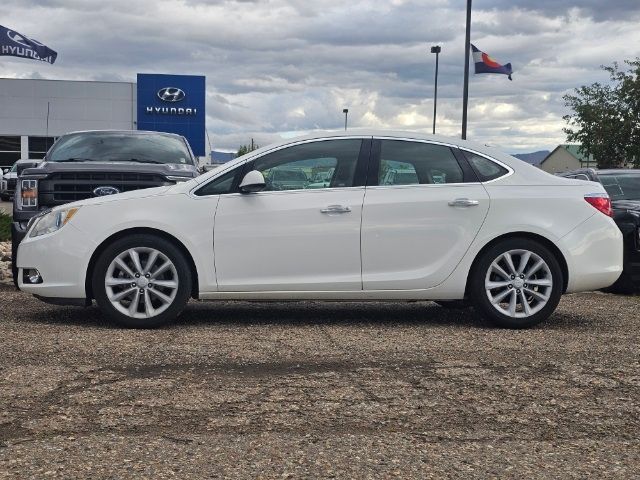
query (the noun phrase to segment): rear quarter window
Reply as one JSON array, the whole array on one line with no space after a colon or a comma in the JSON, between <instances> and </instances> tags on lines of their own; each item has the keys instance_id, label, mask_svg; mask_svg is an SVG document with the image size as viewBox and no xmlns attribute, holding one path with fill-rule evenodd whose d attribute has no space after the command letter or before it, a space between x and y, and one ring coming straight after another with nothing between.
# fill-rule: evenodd
<instances>
[{"instance_id":1,"label":"rear quarter window","mask_svg":"<svg viewBox=\"0 0 640 480\"><path fill-rule=\"evenodd\" d=\"M483 156L467 151L462 150L462 151L472 167L476 172L480 181L485 182L497 179L507 174L508 170L495 162Z\"/></svg>"}]
</instances>

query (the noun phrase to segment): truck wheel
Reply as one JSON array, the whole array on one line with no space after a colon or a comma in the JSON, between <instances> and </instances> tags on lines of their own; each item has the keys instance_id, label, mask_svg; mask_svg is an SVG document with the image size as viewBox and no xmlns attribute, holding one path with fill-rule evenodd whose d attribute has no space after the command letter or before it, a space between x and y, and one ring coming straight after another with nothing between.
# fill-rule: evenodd
<instances>
[{"instance_id":1,"label":"truck wheel","mask_svg":"<svg viewBox=\"0 0 640 480\"><path fill-rule=\"evenodd\" d=\"M618 294L622 294L627 295L633 294L640 289L640 285L634 282L631 276L628 272L623 271L621 275L615 283L609 287L602 291Z\"/></svg>"},{"instance_id":2,"label":"truck wheel","mask_svg":"<svg viewBox=\"0 0 640 480\"><path fill-rule=\"evenodd\" d=\"M94 296L98 305L102 311L120 325L131 328L155 328L174 320L182 311L190 298L192 285L190 268L182 253L170 242L162 238L145 234L137 234L122 238L109 245L99 257L95 265L92 280Z\"/></svg>"},{"instance_id":3,"label":"truck wheel","mask_svg":"<svg viewBox=\"0 0 640 480\"><path fill-rule=\"evenodd\" d=\"M470 277L470 292L474 307L480 314L500 327L519 329L533 326L547 319L558 305L563 289L563 278L562 271L555 256L545 247L536 241L524 238L512 238L500 242L488 249L477 259Z\"/></svg>"}]
</instances>

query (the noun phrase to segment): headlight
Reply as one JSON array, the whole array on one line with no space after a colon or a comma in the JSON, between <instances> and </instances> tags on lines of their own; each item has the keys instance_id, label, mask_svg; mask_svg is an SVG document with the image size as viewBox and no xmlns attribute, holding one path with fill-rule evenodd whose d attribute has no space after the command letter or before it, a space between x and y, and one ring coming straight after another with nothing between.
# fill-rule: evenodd
<instances>
[{"instance_id":1,"label":"headlight","mask_svg":"<svg viewBox=\"0 0 640 480\"><path fill-rule=\"evenodd\" d=\"M29 179L30 180L20 180L20 189L18 197L19 199L19 205L21 208L26 207L37 207L38 193L38 181Z\"/></svg>"},{"instance_id":2,"label":"headlight","mask_svg":"<svg viewBox=\"0 0 640 480\"><path fill-rule=\"evenodd\" d=\"M29 236L31 238L55 232L68 223L75 214L76 214L80 207L72 207L52 211L38 218L35 222L30 231Z\"/></svg>"}]
</instances>

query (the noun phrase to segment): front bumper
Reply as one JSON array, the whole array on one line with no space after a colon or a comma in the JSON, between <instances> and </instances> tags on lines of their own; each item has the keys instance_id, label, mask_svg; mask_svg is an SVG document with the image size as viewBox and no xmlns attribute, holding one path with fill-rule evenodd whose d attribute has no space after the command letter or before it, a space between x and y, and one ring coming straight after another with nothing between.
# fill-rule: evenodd
<instances>
[{"instance_id":1,"label":"front bumper","mask_svg":"<svg viewBox=\"0 0 640 480\"><path fill-rule=\"evenodd\" d=\"M85 281L90 257L96 246L88 237L70 222L61 229L54 233L34 238L24 238L19 244L17 254L17 271L18 289L42 297L50 297L64 299L86 299ZM40 272L43 282L39 284L24 283L23 270L34 268Z\"/></svg>"},{"instance_id":2,"label":"front bumper","mask_svg":"<svg viewBox=\"0 0 640 480\"><path fill-rule=\"evenodd\" d=\"M640 286L640 251L634 248L628 248L626 252L625 258L624 271L627 276L631 279L636 286Z\"/></svg>"}]
</instances>

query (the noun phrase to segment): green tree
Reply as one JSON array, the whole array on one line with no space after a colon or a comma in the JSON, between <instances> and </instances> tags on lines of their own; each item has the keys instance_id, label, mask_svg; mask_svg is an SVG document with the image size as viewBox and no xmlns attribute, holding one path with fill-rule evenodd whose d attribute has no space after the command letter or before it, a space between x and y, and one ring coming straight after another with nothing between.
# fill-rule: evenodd
<instances>
[{"instance_id":1,"label":"green tree","mask_svg":"<svg viewBox=\"0 0 640 480\"><path fill-rule=\"evenodd\" d=\"M238 150L236 156L237 157L244 155L259 148L260 148L260 146L254 143L253 137L251 140L251 144L247 145L241 145Z\"/></svg>"},{"instance_id":2,"label":"green tree","mask_svg":"<svg viewBox=\"0 0 640 480\"><path fill-rule=\"evenodd\" d=\"M633 161L636 167L640 167L640 57L632 61L626 60L627 70L621 70L617 63L600 67L609 73L611 82L607 84L596 83L575 89L573 94L568 94L563 97L566 106L571 109L572 113L563 117L569 126L563 129L569 142L580 144L582 154L593 155L597 162L599 168L612 168L623 167L625 162Z\"/></svg>"}]
</instances>

